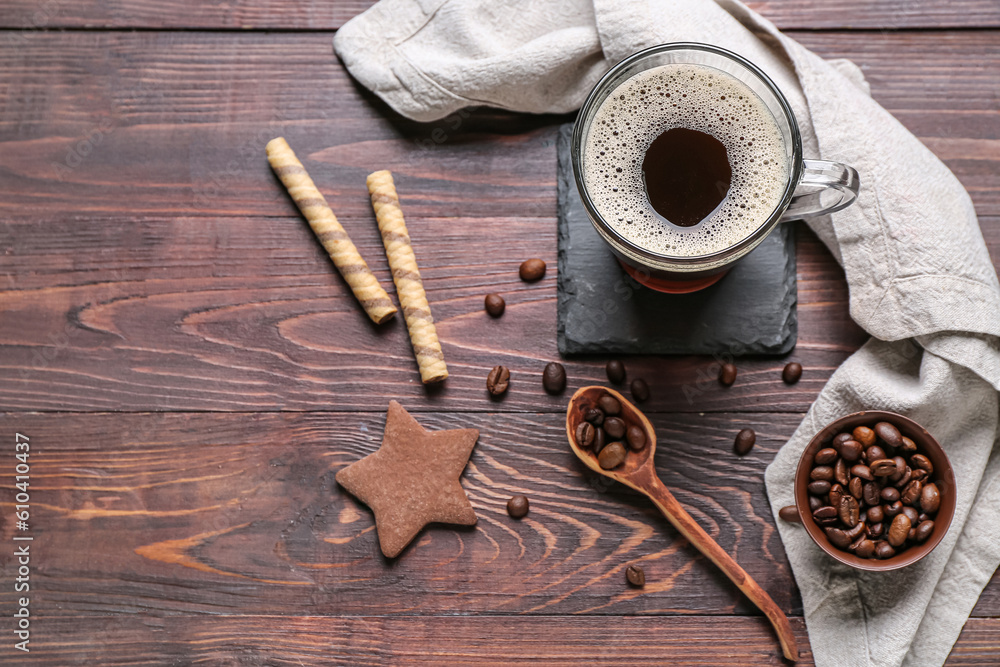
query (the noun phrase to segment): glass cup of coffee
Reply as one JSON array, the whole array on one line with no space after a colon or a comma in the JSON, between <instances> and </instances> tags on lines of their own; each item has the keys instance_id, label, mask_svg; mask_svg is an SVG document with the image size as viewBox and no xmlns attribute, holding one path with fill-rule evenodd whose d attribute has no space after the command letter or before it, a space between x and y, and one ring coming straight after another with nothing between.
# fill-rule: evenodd
<instances>
[{"instance_id":1,"label":"glass cup of coffee","mask_svg":"<svg viewBox=\"0 0 1000 667\"><path fill-rule=\"evenodd\" d=\"M694 292L717 282L733 264L757 247L779 222L827 214L848 207L856 199L860 179L855 169L835 162L803 159L800 131L785 96L759 68L740 56L715 46L693 43L672 43L643 50L618 63L599 81L580 110L573 132L572 159L577 186L592 223L628 273L637 281L656 290L673 293Z\"/></svg>"}]
</instances>

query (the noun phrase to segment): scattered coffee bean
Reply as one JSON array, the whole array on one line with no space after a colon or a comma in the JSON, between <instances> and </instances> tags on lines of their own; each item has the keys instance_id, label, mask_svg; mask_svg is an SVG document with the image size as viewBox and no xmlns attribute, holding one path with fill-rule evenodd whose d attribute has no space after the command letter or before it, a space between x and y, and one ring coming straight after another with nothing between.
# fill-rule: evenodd
<instances>
[{"instance_id":1,"label":"scattered coffee bean","mask_svg":"<svg viewBox=\"0 0 1000 667\"><path fill-rule=\"evenodd\" d=\"M640 403L644 402L649 399L650 395L649 388L646 382L640 378L632 381L630 387L633 398Z\"/></svg>"},{"instance_id":2,"label":"scattered coffee bean","mask_svg":"<svg viewBox=\"0 0 1000 667\"><path fill-rule=\"evenodd\" d=\"M814 458L814 462L818 465L825 466L835 462L838 458L838 454L836 450L832 448L826 448L819 451Z\"/></svg>"},{"instance_id":3,"label":"scattered coffee bean","mask_svg":"<svg viewBox=\"0 0 1000 667\"><path fill-rule=\"evenodd\" d=\"M566 385L566 373L564 368L559 362L550 362L544 368L542 380L544 389L551 394L557 394L563 391Z\"/></svg>"},{"instance_id":4,"label":"scattered coffee bean","mask_svg":"<svg viewBox=\"0 0 1000 667\"><path fill-rule=\"evenodd\" d=\"M646 444L646 437L643 429L636 425L632 425L628 427L626 435L626 440L630 449L634 451L642 450Z\"/></svg>"},{"instance_id":5,"label":"scattered coffee bean","mask_svg":"<svg viewBox=\"0 0 1000 667\"><path fill-rule=\"evenodd\" d=\"M529 507L529 500L523 495L515 495L507 501L507 510L509 515L514 518L522 518L528 513Z\"/></svg>"},{"instance_id":6,"label":"scattered coffee bean","mask_svg":"<svg viewBox=\"0 0 1000 667\"><path fill-rule=\"evenodd\" d=\"M484 306L487 313L492 317L496 318L501 316L505 310L505 301L499 294L491 293L486 295L484 302Z\"/></svg>"},{"instance_id":7,"label":"scattered coffee bean","mask_svg":"<svg viewBox=\"0 0 1000 667\"><path fill-rule=\"evenodd\" d=\"M902 436L898 429L893 424L886 422L880 422L875 425L874 430L877 436L883 440L887 445L893 448L899 447L902 443Z\"/></svg>"},{"instance_id":8,"label":"scattered coffee bean","mask_svg":"<svg viewBox=\"0 0 1000 667\"><path fill-rule=\"evenodd\" d=\"M609 437L616 440L624 437L626 430L625 422L620 417L607 417L604 422L603 426L606 433Z\"/></svg>"},{"instance_id":9,"label":"scattered coffee bean","mask_svg":"<svg viewBox=\"0 0 1000 667\"><path fill-rule=\"evenodd\" d=\"M603 411L598 408L591 407L586 410L584 414L584 419L596 426L602 426L605 416Z\"/></svg>"},{"instance_id":10,"label":"scattered coffee bean","mask_svg":"<svg viewBox=\"0 0 1000 667\"><path fill-rule=\"evenodd\" d=\"M627 455L627 451L624 445L620 442L616 441L610 443L603 448L598 456L598 462L601 468L606 470L610 470L619 466L625 461Z\"/></svg>"},{"instance_id":11,"label":"scattered coffee bean","mask_svg":"<svg viewBox=\"0 0 1000 667\"><path fill-rule=\"evenodd\" d=\"M788 384L793 384L799 381L803 370L801 365L797 362L790 362L783 368L782 377L783 381Z\"/></svg>"},{"instance_id":12,"label":"scattered coffee bean","mask_svg":"<svg viewBox=\"0 0 1000 667\"><path fill-rule=\"evenodd\" d=\"M794 523L801 523L801 519L796 506L792 505L783 507L780 509L778 514L780 519L787 522Z\"/></svg>"},{"instance_id":13,"label":"scattered coffee bean","mask_svg":"<svg viewBox=\"0 0 1000 667\"><path fill-rule=\"evenodd\" d=\"M731 363L724 363L721 367L718 379L723 386L730 386L734 384L737 376L737 369L735 365Z\"/></svg>"},{"instance_id":14,"label":"scattered coffee bean","mask_svg":"<svg viewBox=\"0 0 1000 667\"><path fill-rule=\"evenodd\" d=\"M748 428L742 430L735 436L734 449L735 453L740 456L743 456L750 452L754 445L756 440L755 430Z\"/></svg>"},{"instance_id":15,"label":"scattered coffee bean","mask_svg":"<svg viewBox=\"0 0 1000 667\"><path fill-rule=\"evenodd\" d=\"M596 432L595 426L587 421L581 421L577 427L575 434L575 438L578 446L588 450L594 443Z\"/></svg>"},{"instance_id":16,"label":"scattered coffee bean","mask_svg":"<svg viewBox=\"0 0 1000 667\"><path fill-rule=\"evenodd\" d=\"M519 272L520 278L525 281L531 282L539 280L544 277L546 270L546 264L542 259L533 258L525 261L520 265Z\"/></svg>"},{"instance_id":17,"label":"scattered coffee bean","mask_svg":"<svg viewBox=\"0 0 1000 667\"><path fill-rule=\"evenodd\" d=\"M629 565L626 569L626 579L631 586L639 588L643 587L645 583L645 576L643 568L633 565Z\"/></svg>"},{"instance_id":18,"label":"scattered coffee bean","mask_svg":"<svg viewBox=\"0 0 1000 667\"><path fill-rule=\"evenodd\" d=\"M490 394L496 396L504 394L508 390L510 374L508 369L502 365L498 365L493 368L488 375L486 382L486 388Z\"/></svg>"},{"instance_id":19,"label":"scattered coffee bean","mask_svg":"<svg viewBox=\"0 0 1000 667\"><path fill-rule=\"evenodd\" d=\"M600 408L604 411L605 415L610 416L618 415L621 411L621 404L617 399L610 395L604 395L599 399L598 404Z\"/></svg>"},{"instance_id":20,"label":"scattered coffee bean","mask_svg":"<svg viewBox=\"0 0 1000 667\"><path fill-rule=\"evenodd\" d=\"M609 360L606 365L606 373L609 381L615 384L620 384L626 379L626 370L622 362L618 360Z\"/></svg>"},{"instance_id":21,"label":"scattered coffee bean","mask_svg":"<svg viewBox=\"0 0 1000 667\"><path fill-rule=\"evenodd\" d=\"M866 448L869 447L875 443L876 436L873 430L865 426L857 426L853 432L853 438Z\"/></svg>"},{"instance_id":22,"label":"scattered coffee bean","mask_svg":"<svg viewBox=\"0 0 1000 667\"><path fill-rule=\"evenodd\" d=\"M833 547L847 550L862 558L890 558L911 546L927 541L934 530L934 516L940 508L940 491L933 479L934 466L925 454L919 453L916 443L902 434L896 425L883 421L836 434L813 454L807 486L811 519L823 529ZM787 511L790 517L797 513L793 507Z\"/></svg>"}]
</instances>

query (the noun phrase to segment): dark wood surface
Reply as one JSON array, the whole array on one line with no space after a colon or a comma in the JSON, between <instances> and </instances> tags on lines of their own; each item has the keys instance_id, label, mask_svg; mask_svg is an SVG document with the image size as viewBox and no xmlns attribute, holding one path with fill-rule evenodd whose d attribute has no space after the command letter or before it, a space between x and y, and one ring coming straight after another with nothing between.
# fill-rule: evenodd
<instances>
[{"instance_id":1,"label":"dark wood surface","mask_svg":"<svg viewBox=\"0 0 1000 667\"><path fill-rule=\"evenodd\" d=\"M350 79L329 48L332 31L371 2L25 2L0 2L0 442L8 443L0 480L0 537L13 545L13 438L18 431L31 437L32 629L30 657L15 651L7 629L17 596L9 584L0 588L0 659L11 664L436 664L469 663L781 665L772 630L745 598L638 495L595 477L573 459L565 442L561 413L573 388L604 381L603 358L565 359L570 385L561 397L541 391L541 369L557 355L555 337L555 133L565 116L524 116L481 109L424 126L401 118ZM741 359L737 385L725 390L714 381L717 361L706 357L631 358L628 372L651 382L653 397L645 407L658 431L657 469L685 507L793 619L805 664L811 664L801 605L764 493L763 471L838 365L866 339L850 318L844 274L814 234L797 229L800 330L798 347L785 359ZM848 57L863 67L875 97L942 158L971 192L992 257L1000 262L1000 9L992 0L818 3L811 0L775 0L751 5L824 57ZM266 165L262 145L278 134L288 138L384 285L392 285L363 182L370 170L393 170L452 376L440 390L422 388L402 321L378 329L366 319ZM370 513L333 482L335 470L377 448L390 398L396 398L431 429L474 426L483 432L462 481L481 520L474 529L430 528L395 562L380 555ZM947 664L996 665L1000 660L1000 577L982 595ZM512 368L512 391L499 402L485 394L485 374L497 363ZM548 261L551 271L540 283L521 283L516 266L531 255ZM733 434L747 425L759 433L752 455L738 460L731 452ZM504 502L515 492L529 496L533 510L519 523L507 518ZM509 303L503 319L491 320L481 309L487 291L500 291ZM641 593L624 585L623 567L638 560L646 570L648 585ZM807 369L800 384L784 386L779 369L791 358ZM11 583L18 566L7 547L0 551L0 579Z\"/></svg>"}]
</instances>

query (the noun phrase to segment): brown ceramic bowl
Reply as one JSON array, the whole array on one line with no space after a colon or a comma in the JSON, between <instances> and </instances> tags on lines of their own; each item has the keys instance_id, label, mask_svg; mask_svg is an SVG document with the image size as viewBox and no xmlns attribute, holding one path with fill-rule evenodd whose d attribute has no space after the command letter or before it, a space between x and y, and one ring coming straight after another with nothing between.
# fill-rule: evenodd
<instances>
[{"instance_id":1,"label":"brown ceramic bowl","mask_svg":"<svg viewBox=\"0 0 1000 667\"><path fill-rule=\"evenodd\" d=\"M795 502L803 525L814 542L824 551L836 560L856 568L869 571L889 571L907 566L923 558L937 546L949 529L956 507L956 487L953 469L942 447L924 428L907 417L886 411L863 411L842 417L831 423L813 437L801 456L795 475ZM934 468L933 478L940 491L941 499L940 507L934 519L935 526L931 535L924 543L911 546L893 557L882 560L861 558L848 551L839 549L831 544L822 528L815 522L809 508L808 489L809 477L815 455L821 449L828 446L836 434L863 425L871 427L882 420L895 425L903 435L914 441L919 451L930 459Z\"/></svg>"}]
</instances>

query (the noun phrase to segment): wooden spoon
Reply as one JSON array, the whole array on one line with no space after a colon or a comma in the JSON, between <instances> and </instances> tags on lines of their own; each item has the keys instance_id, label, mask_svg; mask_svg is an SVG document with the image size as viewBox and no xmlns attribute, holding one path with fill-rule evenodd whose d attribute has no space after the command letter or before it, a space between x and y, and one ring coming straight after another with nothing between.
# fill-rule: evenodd
<instances>
[{"instance_id":1,"label":"wooden spoon","mask_svg":"<svg viewBox=\"0 0 1000 667\"><path fill-rule=\"evenodd\" d=\"M795 661L798 656L796 641L787 618L771 598L688 514L658 477L654 467L655 435L654 429L643 413L616 391L602 386L587 386L578 390L570 400L566 420L567 434L572 450L583 463L596 472L632 488L648 496L664 515L685 538L716 565L767 617L775 629L785 658ZM629 451L624 463L611 470L602 469L595 454L591 451L580 447L576 441L575 433L587 409L598 406L599 398L607 394L618 400L621 405L621 418L628 424L638 424L646 435L646 446L638 451Z\"/></svg>"}]
</instances>

